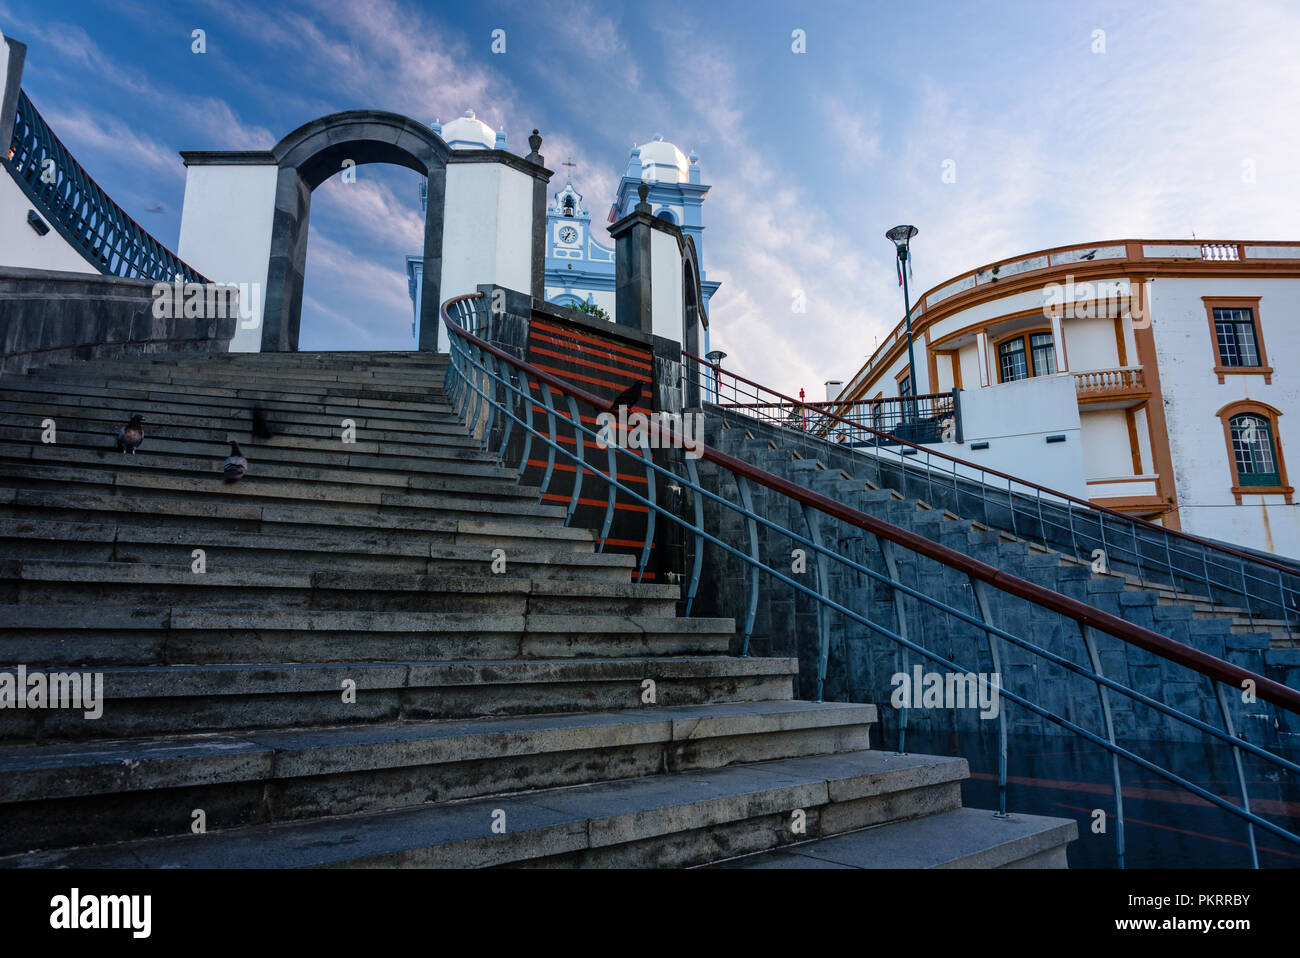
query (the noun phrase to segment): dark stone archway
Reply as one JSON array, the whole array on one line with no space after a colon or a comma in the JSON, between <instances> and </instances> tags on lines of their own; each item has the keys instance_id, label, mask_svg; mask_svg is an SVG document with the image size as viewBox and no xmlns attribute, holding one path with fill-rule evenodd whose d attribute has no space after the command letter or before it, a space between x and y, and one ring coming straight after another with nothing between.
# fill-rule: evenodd
<instances>
[{"instance_id":1,"label":"dark stone archway","mask_svg":"<svg viewBox=\"0 0 1300 958\"><path fill-rule=\"evenodd\" d=\"M453 151L429 127L411 118L383 111L363 110L333 114L311 121L284 137L272 150L279 168L260 348L264 351L297 351L305 271L311 193L318 185L343 170L348 159L358 166L370 163L390 163L409 168L427 177L428 187L423 257L423 292L420 304L420 350L436 350L439 318L444 203L446 184L446 164Z\"/></svg>"}]
</instances>

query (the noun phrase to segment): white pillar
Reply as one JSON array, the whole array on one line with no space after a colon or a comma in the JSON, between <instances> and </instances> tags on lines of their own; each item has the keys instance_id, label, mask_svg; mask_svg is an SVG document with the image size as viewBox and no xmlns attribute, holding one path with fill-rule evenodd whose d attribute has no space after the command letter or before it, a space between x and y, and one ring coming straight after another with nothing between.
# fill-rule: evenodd
<instances>
[{"instance_id":1,"label":"white pillar","mask_svg":"<svg viewBox=\"0 0 1300 958\"><path fill-rule=\"evenodd\" d=\"M240 287L240 318L230 351L253 352L261 350L261 331L274 217L278 166L268 153L265 162L224 164L214 159L186 156L187 172L177 256L213 282L235 284Z\"/></svg>"},{"instance_id":2,"label":"white pillar","mask_svg":"<svg viewBox=\"0 0 1300 958\"><path fill-rule=\"evenodd\" d=\"M979 378L979 386L984 387L989 385L988 346L987 333L981 330L977 334L977 351Z\"/></svg>"},{"instance_id":3,"label":"white pillar","mask_svg":"<svg viewBox=\"0 0 1300 958\"><path fill-rule=\"evenodd\" d=\"M1056 356L1056 365L1058 373L1068 371L1067 367L1063 333L1062 318L1058 310L1051 317L1051 325Z\"/></svg>"},{"instance_id":4,"label":"white pillar","mask_svg":"<svg viewBox=\"0 0 1300 958\"><path fill-rule=\"evenodd\" d=\"M438 295L443 302L457 296L475 292L479 285L495 285L530 295L532 287L533 176L503 162L483 161L450 163L446 172L441 285ZM446 351L446 335L439 337L439 351Z\"/></svg>"}]
</instances>

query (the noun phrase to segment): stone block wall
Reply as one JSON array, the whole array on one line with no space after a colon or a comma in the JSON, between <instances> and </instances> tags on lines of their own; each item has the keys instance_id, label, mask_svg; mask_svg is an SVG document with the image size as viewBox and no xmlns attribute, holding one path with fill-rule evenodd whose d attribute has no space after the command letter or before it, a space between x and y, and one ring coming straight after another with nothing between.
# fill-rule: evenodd
<instances>
[{"instance_id":1,"label":"stone block wall","mask_svg":"<svg viewBox=\"0 0 1300 958\"><path fill-rule=\"evenodd\" d=\"M79 360L164 352L185 353L225 352L235 332L238 315L223 319L161 318L153 316L153 280L127 279L112 276L0 267L0 375L20 374L30 368Z\"/></svg>"}]
</instances>

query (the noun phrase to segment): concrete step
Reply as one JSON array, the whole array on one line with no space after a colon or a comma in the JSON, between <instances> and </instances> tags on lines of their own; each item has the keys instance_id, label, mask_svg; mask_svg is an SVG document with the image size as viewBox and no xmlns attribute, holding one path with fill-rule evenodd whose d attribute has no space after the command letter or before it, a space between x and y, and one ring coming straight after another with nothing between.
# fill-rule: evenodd
<instances>
[{"instance_id":1,"label":"concrete step","mask_svg":"<svg viewBox=\"0 0 1300 958\"><path fill-rule=\"evenodd\" d=\"M348 611L344 610L263 610L192 608L187 605L143 608L104 606L88 617L83 605L0 605L0 663L42 663L46 668L249 663L352 663L470 659L551 659L726 654L736 628L732 619L643 616Z\"/></svg>"},{"instance_id":2,"label":"concrete step","mask_svg":"<svg viewBox=\"0 0 1300 958\"><path fill-rule=\"evenodd\" d=\"M0 411L17 423L19 415L30 417L22 421L32 426L28 441L41 441L42 425L49 418L57 424L64 418L101 421L110 445L115 445L117 431L132 415L139 414L145 418L145 444L153 435L166 436L168 426L213 430L251 439L252 416L259 403L199 404L179 401L129 400L116 395L72 397L62 394L45 403L35 394L11 395L0 389ZM330 439L342 446L364 442L395 441L413 444L458 445L476 449L480 442L468 436L462 424L450 415L400 417L381 410L334 407L320 410L267 411L266 417L274 438L301 436ZM345 422L353 424L352 443L342 443Z\"/></svg>"},{"instance_id":3,"label":"concrete step","mask_svg":"<svg viewBox=\"0 0 1300 958\"><path fill-rule=\"evenodd\" d=\"M251 442L253 404L229 405L217 407L154 403L115 402L98 397L80 404L71 395L49 402L0 400L0 410L21 441L40 442L46 419L53 419L57 426L98 435L114 449L118 428L137 411L146 419L145 451L155 437L223 442L232 439ZM466 435L464 427L454 419L398 420L355 412L344 416L357 423L355 442L343 444L341 417L300 413L268 419L274 436L256 443L271 446L377 454L382 451L381 444L399 444L390 451L404 455L438 455L438 448L458 447L477 452L480 442Z\"/></svg>"},{"instance_id":4,"label":"concrete step","mask_svg":"<svg viewBox=\"0 0 1300 958\"><path fill-rule=\"evenodd\" d=\"M139 398L143 394L168 394L192 403L216 400L223 404L234 399L265 402L268 409L290 409L299 404L383 402L395 410L414 411L445 415L450 411L441 377L416 384L385 382L346 382L295 379L291 374L251 375L243 371L229 371L220 376L182 375L156 376L115 373L101 376L67 374L36 376L16 384L11 388L42 391L42 387L58 387L50 391L85 395L100 390L110 390L126 398Z\"/></svg>"},{"instance_id":5,"label":"concrete step","mask_svg":"<svg viewBox=\"0 0 1300 958\"><path fill-rule=\"evenodd\" d=\"M233 430L180 430L168 427L148 436L148 446L129 458L122 458L110 441L110 424L106 423L94 431L69 427L67 420L60 420L57 446L36 443L32 438L39 434L39 423L0 427L0 444L32 446L33 452L16 457L37 460L49 456L45 449L92 451L126 467L161 456L188 457L206 465L229 454L229 441L238 441L250 461L300 467L321 467L353 471L378 470L424 473L454 473L460 475L493 475L502 472L493 454L464 446L423 445L401 453L387 451L381 444L367 444L374 451L359 452L333 438L285 440L279 436L260 441ZM517 470L509 469L506 474L513 480Z\"/></svg>"},{"instance_id":6,"label":"concrete step","mask_svg":"<svg viewBox=\"0 0 1300 958\"><path fill-rule=\"evenodd\" d=\"M259 368L245 364L202 365L198 366L104 362L91 364L47 367L29 371L26 375L30 381L137 382L214 385L224 387L272 384L282 387L286 391L340 389L395 389L411 395L428 394L431 386L442 387L447 367L401 370L385 368L368 371L338 369L284 368Z\"/></svg>"},{"instance_id":7,"label":"concrete step","mask_svg":"<svg viewBox=\"0 0 1300 958\"><path fill-rule=\"evenodd\" d=\"M485 546L441 545L412 537L402 538L376 531L322 529L318 535L303 535L238 532L205 547L205 562L213 569L251 568L292 570L415 573L454 575L491 574L495 550ZM0 558L177 565L190 562L197 538L213 543L213 537L190 525L180 528L148 523L69 522L0 518ZM637 560L632 555L588 553L538 542L535 546L506 550L506 571L531 578L569 578L596 581L627 582Z\"/></svg>"},{"instance_id":8,"label":"concrete step","mask_svg":"<svg viewBox=\"0 0 1300 958\"><path fill-rule=\"evenodd\" d=\"M262 448L251 442L240 442L241 449L250 466L244 478L284 479L300 482L330 482L361 487L374 486L421 491L432 488L458 489L523 498L537 498L539 490L516 486L516 471L486 463L473 463L460 460L425 460L418 471L386 464L385 457L375 457L369 468L334 467L324 463L288 463L265 458ZM29 475L26 464L119 470L188 476L217 474L230 452L229 445L212 445L204 455L177 455L158 448L127 455L106 447L88 448L64 444L52 445L0 442L0 466L7 475Z\"/></svg>"},{"instance_id":9,"label":"concrete step","mask_svg":"<svg viewBox=\"0 0 1300 958\"><path fill-rule=\"evenodd\" d=\"M209 842L237 840L247 826L325 825L347 816L416 806L448 816L448 802L495 794L491 807L528 808L536 795L523 790L583 785L546 794L539 808L600 783L630 779L651 785L648 793L626 781L596 796L608 815L638 811L652 818L659 803L676 809L662 824L708 826L728 817L748 818L756 802L788 817L793 808L805 808L815 827L817 808L836 800L848 804L885 791L939 792L929 800L956 807L965 760L882 755L865 750L874 706L767 702L300 730L180 736L88 744L0 748L0 854L188 833L193 809L205 810ZM723 765L784 759L779 768L736 775ZM356 840L340 840L328 854L352 859ZM852 827L862 827L861 815L839 814ZM522 813L508 832L517 835L528 818ZM281 846L283 839L263 837L263 842ZM718 817L717 798L730 813ZM716 814L700 816L700 804Z\"/></svg>"},{"instance_id":10,"label":"concrete step","mask_svg":"<svg viewBox=\"0 0 1300 958\"><path fill-rule=\"evenodd\" d=\"M775 869L1066 868L1066 846L1078 837L1077 823L1071 819L1015 814L1000 819L992 812L966 807L932 815L882 825L718 863L715 868Z\"/></svg>"},{"instance_id":11,"label":"concrete step","mask_svg":"<svg viewBox=\"0 0 1300 958\"><path fill-rule=\"evenodd\" d=\"M800 810L809 835L826 836L891 820L957 808L967 767L961 759L856 751L691 770L481 799L283 824L258 824L245 828L6 858L1 864L13 867L481 867L499 866L676 867L703 864L736 854L782 846L804 838L790 827ZM171 832L188 832L188 810L172 814ZM504 819L504 833L493 832L493 823Z\"/></svg>"},{"instance_id":12,"label":"concrete step","mask_svg":"<svg viewBox=\"0 0 1300 958\"><path fill-rule=\"evenodd\" d=\"M578 712L637 708L643 704L647 680L654 683L654 707L791 700L798 659L721 656L630 657L557 660L469 660L281 664L275 662L223 665L179 665L98 669L103 690L96 719L86 719L84 709L50 708L0 710L0 743L24 744L166 735L179 728L191 732L319 727L554 712ZM28 680L62 682L67 669L25 667ZM343 694L351 681L356 695Z\"/></svg>"},{"instance_id":13,"label":"concrete step","mask_svg":"<svg viewBox=\"0 0 1300 958\"><path fill-rule=\"evenodd\" d=\"M132 523L144 516L149 524L189 529L218 543L234 532L251 531L278 534L377 534L436 544L462 544L509 550L545 542L556 547L590 551L596 538L591 530L507 515L492 517L423 516L392 509L334 509L328 502L307 504L247 501L175 497L163 498L125 489L112 493L94 494L70 490L26 489L0 486L0 516L47 520Z\"/></svg>"},{"instance_id":14,"label":"concrete step","mask_svg":"<svg viewBox=\"0 0 1300 958\"><path fill-rule=\"evenodd\" d=\"M85 499L114 490L128 494L147 494L163 498L178 498L201 505L242 502L267 505L281 503L328 505L340 513L389 514L419 518L436 517L441 518L563 520L567 511L564 506L538 504L526 491L507 480L471 479L462 484L454 479L429 475L411 476L405 489L352 481L331 481L250 475L235 483L225 483L215 467L209 476L179 475L118 468L110 459L101 467L80 467L58 463L18 463L0 460L0 490L57 492ZM464 489L439 490L438 485L465 485Z\"/></svg>"},{"instance_id":15,"label":"concrete step","mask_svg":"<svg viewBox=\"0 0 1300 958\"><path fill-rule=\"evenodd\" d=\"M598 612L627 615L673 615L682 591L679 585L534 579L509 574L478 576L270 570L251 568L223 569L209 565L204 573L194 573L190 565L159 565L26 559L0 559L0 600L14 604L72 605L87 601L99 606L168 607L178 605L239 609L335 609L446 612L489 612L501 614L576 614Z\"/></svg>"}]
</instances>

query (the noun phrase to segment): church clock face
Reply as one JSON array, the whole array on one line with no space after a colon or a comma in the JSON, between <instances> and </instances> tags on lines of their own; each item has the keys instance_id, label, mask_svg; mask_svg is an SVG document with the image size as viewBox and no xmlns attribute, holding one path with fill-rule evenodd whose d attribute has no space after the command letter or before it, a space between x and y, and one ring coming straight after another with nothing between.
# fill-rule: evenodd
<instances>
[{"instance_id":1,"label":"church clock face","mask_svg":"<svg viewBox=\"0 0 1300 958\"><path fill-rule=\"evenodd\" d=\"M566 244L573 244L577 239L578 235L576 229L571 226L565 226L560 230L559 235L560 241Z\"/></svg>"}]
</instances>

